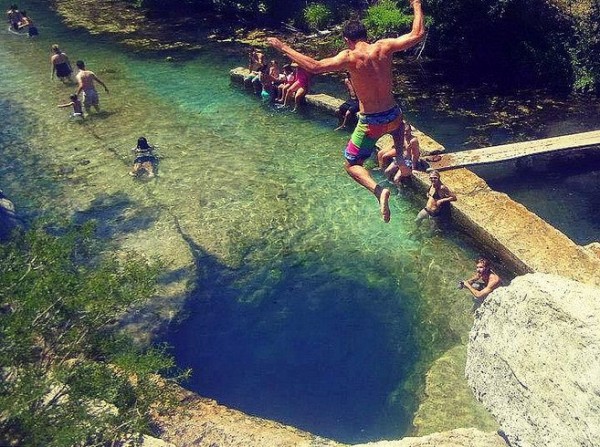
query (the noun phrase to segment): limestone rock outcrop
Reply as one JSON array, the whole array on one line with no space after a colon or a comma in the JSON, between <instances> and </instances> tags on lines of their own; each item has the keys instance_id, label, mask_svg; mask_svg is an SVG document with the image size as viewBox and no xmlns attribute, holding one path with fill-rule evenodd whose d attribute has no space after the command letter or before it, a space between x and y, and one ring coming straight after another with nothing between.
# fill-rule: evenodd
<instances>
[{"instance_id":1,"label":"limestone rock outcrop","mask_svg":"<svg viewBox=\"0 0 600 447\"><path fill-rule=\"evenodd\" d=\"M493 432L489 433L478 430L474 428L462 428L445 432L437 433L421 437L407 437L397 441L382 441L352 446L355 447L506 447L504 440L497 434Z\"/></svg>"},{"instance_id":2,"label":"limestone rock outcrop","mask_svg":"<svg viewBox=\"0 0 600 447\"><path fill-rule=\"evenodd\" d=\"M600 442L600 289L554 275L535 273L516 278L510 286L498 289L489 296L478 311L470 337L466 370L467 378L476 395L495 417L512 446L527 447L551 446L562 447L598 446Z\"/></svg>"}]
</instances>

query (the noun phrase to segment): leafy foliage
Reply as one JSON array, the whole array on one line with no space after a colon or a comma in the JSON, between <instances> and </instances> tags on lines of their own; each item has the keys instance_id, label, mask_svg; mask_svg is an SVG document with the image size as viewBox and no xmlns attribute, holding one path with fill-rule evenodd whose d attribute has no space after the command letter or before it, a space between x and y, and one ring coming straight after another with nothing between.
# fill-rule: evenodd
<instances>
[{"instance_id":1,"label":"leafy foliage","mask_svg":"<svg viewBox=\"0 0 600 447\"><path fill-rule=\"evenodd\" d=\"M332 13L328 6L324 4L320 3L311 3L304 9L303 13L304 19L309 28L317 30L322 29L328 24L332 17Z\"/></svg>"},{"instance_id":2,"label":"leafy foliage","mask_svg":"<svg viewBox=\"0 0 600 447\"><path fill-rule=\"evenodd\" d=\"M398 35L401 32L405 32L409 29L412 22L412 17L405 14L399 9L395 0L382 0L368 8L364 22L372 36L378 38Z\"/></svg>"},{"instance_id":3,"label":"leafy foliage","mask_svg":"<svg viewBox=\"0 0 600 447\"><path fill-rule=\"evenodd\" d=\"M600 2L596 1L591 3L588 13L584 16L574 20L574 25L576 40L576 44L570 49L571 61L574 71L574 84L575 90L583 92L600 92Z\"/></svg>"},{"instance_id":4,"label":"leafy foliage","mask_svg":"<svg viewBox=\"0 0 600 447\"><path fill-rule=\"evenodd\" d=\"M447 72L453 70L464 80L496 82L511 87L529 87L574 88L585 92L600 90L600 2L596 0L429 0L423 3L429 29L426 56L444 63ZM350 17L357 18L363 16L372 38L395 36L408 30L412 17L408 0L324 0L308 5L306 0L180 0L172 2L161 0L129 0L150 10L159 10L163 13L183 10L216 12L233 20L242 20L251 26L278 25L282 22L293 23L301 27L304 22L311 28L320 28L334 19L339 24Z\"/></svg>"},{"instance_id":5,"label":"leafy foliage","mask_svg":"<svg viewBox=\"0 0 600 447\"><path fill-rule=\"evenodd\" d=\"M93 236L93 225L87 224L82 227L52 230L38 226L27 233L18 235L8 244L0 247L0 291L2 310L0 317L0 364L4 366L0 373L0 443L16 443L20 445L66 446L110 443L129 433L143 433L148 431L148 417L151 406L167 405L170 395L164 382L158 380L156 373L172 371L175 365L162 345L142 351L125 336L115 330L115 323L122 313L153 295L159 267L131 254L120 257L113 253L98 255L99 245Z\"/></svg>"}]
</instances>

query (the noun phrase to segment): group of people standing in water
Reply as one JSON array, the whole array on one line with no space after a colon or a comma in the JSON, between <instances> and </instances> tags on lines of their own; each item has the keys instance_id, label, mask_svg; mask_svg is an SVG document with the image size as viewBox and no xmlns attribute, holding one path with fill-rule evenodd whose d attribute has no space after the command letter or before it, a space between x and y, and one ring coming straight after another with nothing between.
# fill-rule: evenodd
<instances>
[{"instance_id":1,"label":"group of people standing in water","mask_svg":"<svg viewBox=\"0 0 600 447\"><path fill-rule=\"evenodd\" d=\"M76 61L77 72L74 79L77 84L77 89L75 93L71 95L69 103L59 105L60 108L73 107L72 117L84 119L84 110L86 115L90 113L92 106L98 112L100 111L99 98L95 83L102 85L106 93L109 93L108 88L104 82L97 77L95 73L87 69L83 60ZM63 52L57 44L53 44L51 48L52 53L50 59L52 80L55 76L65 84L72 83L74 71L67 54ZM80 93L82 97L81 102L79 98Z\"/></svg>"},{"instance_id":2,"label":"group of people standing in water","mask_svg":"<svg viewBox=\"0 0 600 447\"><path fill-rule=\"evenodd\" d=\"M57 105L60 108L72 108L71 118L84 120L84 108L87 115L90 112L92 107L98 112L100 111L99 98L95 83L102 85L107 93L109 93L108 87L96 74L86 68L84 61L80 60L76 62L77 72L75 76L75 80L78 86L76 92L69 97L70 101L66 103ZM145 137L139 137L137 144L131 151L135 153L135 157L132 169L129 173L132 176L136 177L145 171L150 179L155 176L155 170L156 158L153 152L154 148L150 145ZM73 70L69 58L60 48L57 44L51 46L52 54L50 58L51 68L51 79L56 77L66 84L73 83ZM82 95L82 100L78 99L80 94Z\"/></svg>"}]
</instances>

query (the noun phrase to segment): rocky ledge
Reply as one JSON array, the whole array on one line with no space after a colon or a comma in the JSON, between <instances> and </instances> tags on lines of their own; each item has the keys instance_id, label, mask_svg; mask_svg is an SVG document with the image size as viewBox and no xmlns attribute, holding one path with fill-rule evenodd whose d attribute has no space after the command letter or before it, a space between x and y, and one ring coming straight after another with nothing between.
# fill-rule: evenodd
<instances>
[{"instance_id":1,"label":"rocky ledge","mask_svg":"<svg viewBox=\"0 0 600 447\"><path fill-rule=\"evenodd\" d=\"M529 447L549 446L564 447L599 446L600 432L600 288L552 275L536 273L515 278L509 287L498 289L486 300L477 313L475 323L470 335L466 373L468 380L476 395L496 418L512 446Z\"/></svg>"}]
</instances>

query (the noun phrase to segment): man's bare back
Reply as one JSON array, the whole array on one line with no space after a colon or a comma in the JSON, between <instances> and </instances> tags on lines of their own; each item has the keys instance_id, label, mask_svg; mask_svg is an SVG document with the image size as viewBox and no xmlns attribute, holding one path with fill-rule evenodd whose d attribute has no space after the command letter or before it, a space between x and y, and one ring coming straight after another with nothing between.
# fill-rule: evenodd
<instances>
[{"instance_id":1,"label":"man's bare back","mask_svg":"<svg viewBox=\"0 0 600 447\"><path fill-rule=\"evenodd\" d=\"M356 43L354 49L343 50L340 57L347 60L347 70L351 75L352 83L359 100L361 112L366 114L384 111L394 107L395 101L392 92L392 59L393 53L386 54L380 41L371 44L361 41Z\"/></svg>"},{"instance_id":2,"label":"man's bare back","mask_svg":"<svg viewBox=\"0 0 600 447\"><path fill-rule=\"evenodd\" d=\"M92 71L88 70L81 70L77 74L76 78L79 84L79 88L84 91L89 90L95 90L94 80L97 79L95 75Z\"/></svg>"}]
</instances>

